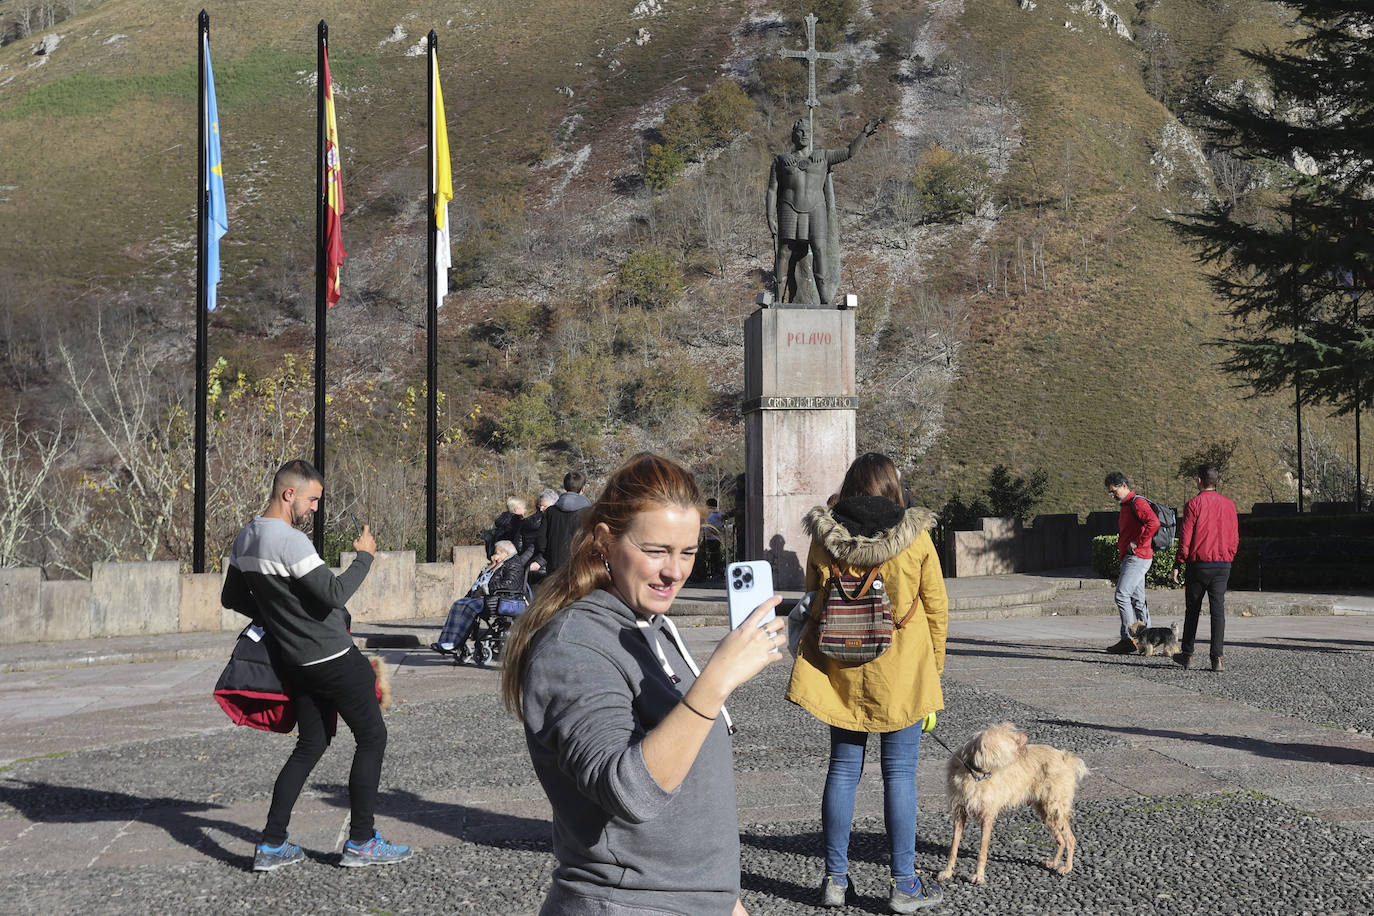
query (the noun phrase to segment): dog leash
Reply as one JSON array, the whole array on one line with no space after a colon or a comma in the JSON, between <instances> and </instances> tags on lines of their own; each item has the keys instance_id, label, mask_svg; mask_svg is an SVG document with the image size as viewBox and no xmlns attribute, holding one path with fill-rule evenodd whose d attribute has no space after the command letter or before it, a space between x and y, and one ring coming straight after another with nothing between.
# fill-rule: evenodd
<instances>
[{"instance_id":1,"label":"dog leash","mask_svg":"<svg viewBox=\"0 0 1374 916\"><path fill-rule=\"evenodd\" d=\"M964 760L954 751L947 746L933 731L925 733L948 752L951 758L957 762L967 770L972 778L976 781L983 781L990 777L991 773L976 768Z\"/></svg>"}]
</instances>

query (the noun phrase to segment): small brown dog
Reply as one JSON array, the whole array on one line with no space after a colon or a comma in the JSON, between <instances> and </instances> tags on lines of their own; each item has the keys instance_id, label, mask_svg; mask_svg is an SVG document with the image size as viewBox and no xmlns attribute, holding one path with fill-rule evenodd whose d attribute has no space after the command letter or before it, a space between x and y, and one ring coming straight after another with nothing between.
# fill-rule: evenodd
<instances>
[{"instance_id":1,"label":"small brown dog","mask_svg":"<svg viewBox=\"0 0 1374 916\"><path fill-rule=\"evenodd\" d=\"M952 878L965 822L971 817L981 824L981 843L977 868L971 882L983 884L993 824L1003 810L1028 803L1053 835L1058 845L1054 858L1044 864L1062 875L1072 871L1076 840L1070 828L1073 801L1079 781L1087 774L1087 767L1078 756L1046 745L1027 744L1027 735L1007 721L979 732L955 752L947 767L947 787L954 830L947 866L939 876L941 881Z\"/></svg>"},{"instance_id":2,"label":"small brown dog","mask_svg":"<svg viewBox=\"0 0 1374 916\"><path fill-rule=\"evenodd\" d=\"M1128 627L1128 634L1136 641L1138 654L1147 657L1159 655L1170 658L1181 650L1177 621L1166 627L1147 627L1143 622L1137 622Z\"/></svg>"}]
</instances>

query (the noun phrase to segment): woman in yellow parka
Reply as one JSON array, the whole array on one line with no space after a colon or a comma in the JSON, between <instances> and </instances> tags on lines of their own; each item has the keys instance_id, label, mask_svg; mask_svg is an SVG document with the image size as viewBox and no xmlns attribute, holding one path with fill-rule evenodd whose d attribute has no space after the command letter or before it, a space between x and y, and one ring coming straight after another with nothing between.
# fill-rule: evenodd
<instances>
[{"instance_id":1,"label":"woman in yellow parka","mask_svg":"<svg viewBox=\"0 0 1374 916\"><path fill-rule=\"evenodd\" d=\"M899 475L892 461L880 453L867 453L851 464L833 508L816 507L807 514L803 526L812 539L806 566L806 589L819 591L808 624L802 636L786 696L831 727L831 751L822 807L827 869L822 886L822 906L843 906L849 893L848 850L854 805L868 734L880 734L885 820L890 852L891 882L889 908L904 914L941 902L942 889L915 876L916 765L923 720L944 706L939 679L944 666L949 606L940 565L928 530L936 518L928 508L905 508ZM863 575L878 565L895 621L907 620L894 632L890 647L879 657L861 664L839 662L818 651L817 623L833 561L844 575Z\"/></svg>"}]
</instances>

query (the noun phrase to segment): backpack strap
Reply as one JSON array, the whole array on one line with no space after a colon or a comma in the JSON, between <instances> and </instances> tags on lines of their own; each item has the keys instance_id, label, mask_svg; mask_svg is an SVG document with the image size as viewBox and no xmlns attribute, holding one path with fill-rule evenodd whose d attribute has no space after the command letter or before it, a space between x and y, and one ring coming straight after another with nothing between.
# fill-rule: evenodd
<instances>
[{"instance_id":1,"label":"backpack strap","mask_svg":"<svg viewBox=\"0 0 1374 916\"><path fill-rule=\"evenodd\" d=\"M872 568L864 579L860 587L852 594L845 592L841 575L836 562L832 559L830 566L831 575L837 589L846 600L854 600L862 597L868 592L879 575L881 568L881 564Z\"/></svg>"},{"instance_id":2,"label":"backpack strap","mask_svg":"<svg viewBox=\"0 0 1374 916\"><path fill-rule=\"evenodd\" d=\"M900 629L904 626L914 613L914 612L919 601L919 594L913 601L906 615L900 621L895 623L895 628Z\"/></svg>"}]
</instances>

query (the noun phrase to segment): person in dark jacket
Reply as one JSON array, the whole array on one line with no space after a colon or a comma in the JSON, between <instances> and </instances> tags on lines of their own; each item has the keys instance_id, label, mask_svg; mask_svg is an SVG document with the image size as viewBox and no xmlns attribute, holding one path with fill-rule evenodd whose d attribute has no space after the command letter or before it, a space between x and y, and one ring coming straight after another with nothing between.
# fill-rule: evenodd
<instances>
[{"instance_id":1,"label":"person in dark jacket","mask_svg":"<svg viewBox=\"0 0 1374 916\"><path fill-rule=\"evenodd\" d=\"M1208 595L1210 620L1210 658L1213 671L1222 671L1225 623L1224 604L1229 575L1239 544L1238 517L1235 502L1217 492L1220 474L1217 465L1201 464L1194 479L1199 493L1185 505L1175 568L1172 573L1174 584L1178 583L1180 570L1186 563L1186 611L1180 651L1173 656L1175 662L1185 668L1189 667L1194 647L1204 591Z\"/></svg>"},{"instance_id":2,"label":"person in dark jacket","mask_svg":"<svg viewBox=\"0 0 1374 916\"><path fill-rule=\"evenodd\" d=\"M367 525L353 544L357 556L346 571L334 577L306 535L295 527L311 519L323 494L323 475L309 463L299 459L284 464L274 476L268 508L241 530L234 542L221 596L221 604L258 622L275 640L282 664L280 674L296 706L298 733L296 745L276 779L265 827L254 852L253 870L268 871L305 861L301 848L287 839L291 812L303 786L330 743L328 722L336 711L352 732L356 745L349 781L350 828L339 864L346 867L392 864L412 858L410 847L387 843L374 828L374 811L387 735L379 704L373 668L356 647L348 631L346 603L369 571L377 545Z\"/></svg>"},{"instance_id":3,"label":"person in dark jacket","mask_svg":"<svg viewBox=\"0 0 1374 916\"><path fill-rule=\"evenodd\" d=\"M527 568L527 580L533 587L547 575L547 543L545 523L547 510L557 502L559 494L550 488L542 491L536 501L536 511L523 519L520 529L520 536L522 543L521 556Z\"/></svg>"},{"instance_id":4,"label":"person in dark jacket","mask_svg":"<svg viewBox=\"0 0 1374 916\"><path fill-rule=\"evenodd\" d=\"M545 527L547 571L550 575L559 569L567 560L573 539L591 502L583 493L586 483L586 476L580 470L572 470L565 475L563 483L564 491L557 501L545 514Z\"/></svg>"},{"instance_id":5,"label":"person in dark jacket","mask_svg":"<svg viewBox=\"0 0 1374 916\"><path fill-rule=\"evenodd\" d=\"M522 524L527 508L525 501L517 497L510 497L506 503L507 509L496 517L492 525L488 553L489 559L494 552L494 546L497 541L506 540L515 545L517 554L523 549L520 533Z\"/></svg>"}]
</instances>

